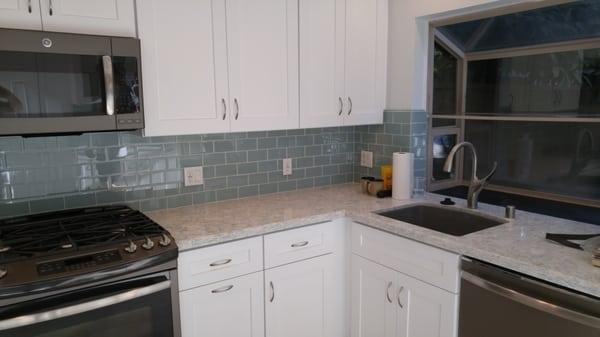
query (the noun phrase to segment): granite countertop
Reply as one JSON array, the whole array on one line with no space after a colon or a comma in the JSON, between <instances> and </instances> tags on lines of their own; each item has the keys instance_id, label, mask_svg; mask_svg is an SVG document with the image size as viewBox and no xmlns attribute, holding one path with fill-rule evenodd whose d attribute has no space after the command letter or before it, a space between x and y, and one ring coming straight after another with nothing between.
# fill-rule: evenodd
<instances>
[{"instance_id":1,"label":"granite countertop","mask_svg":"<svg viewBox=\"0 0 600 337\"><path fill-rule=\"evenodd\" d=\"M441 196L429 194L419 199L399 201L390 198L379 199L360 193L359 184L345 184L249 198L145 213L171 232L181 250L187 250L339 218L346 216L357 222L449 251L468 256L513 270L569 288L600 297L600 268L591 266L591 255L585 252L555 244L544 239L547 232L556 233L589 234L600 233L600 226L593 225L526 212L518 211L516 221L460 237L453 236L377 215L373 211L426 201L435 202L442 200ZM504 208L481 203L479 212L502 217ZM456 200L458 207L465 207L465 200Z\"/></svg>"}]
</instances>

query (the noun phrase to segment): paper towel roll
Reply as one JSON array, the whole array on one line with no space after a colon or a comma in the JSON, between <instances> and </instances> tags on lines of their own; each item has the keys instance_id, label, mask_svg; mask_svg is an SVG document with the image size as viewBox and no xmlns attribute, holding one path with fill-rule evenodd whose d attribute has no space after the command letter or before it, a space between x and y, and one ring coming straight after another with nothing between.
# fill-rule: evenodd
<instances>
[{"instance_id":1,"label":"paper towel roll","mask_svg":"<svg viewBox=\"0 0 600 337\"><path fill-rule=\"evenodd\" d=\"M403 200L409 199L412 197L413 187L413 160L414 156L412 153L402 152L395 152L393 155L393 167L392 190L392 199Z\"/></svg>"}]
</instances>

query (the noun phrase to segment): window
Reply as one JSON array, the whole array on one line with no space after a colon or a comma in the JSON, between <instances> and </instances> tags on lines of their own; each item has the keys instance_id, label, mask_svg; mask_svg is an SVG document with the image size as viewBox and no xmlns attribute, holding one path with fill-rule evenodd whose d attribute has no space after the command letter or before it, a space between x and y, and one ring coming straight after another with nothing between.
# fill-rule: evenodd
<instances>
[{"instance_id":1,"label":"window","mask_svg":"<svg viewBox=\"0 0 600 337\"><path fill-rule=\"evenodd\" d=\"M471 156L459 155L453 173L443 172L443 166L451 147L464 140L473 143L479 155L478 177L486 175L497 161L499 167L488 188L521 194L600 206L600 1L579 1L516 13L435 27L435 41L431 54L433 60L431 92L429 106L429 190L433 191L459 185L466 185L471 177Z\"/></svg>"}]
</instances>

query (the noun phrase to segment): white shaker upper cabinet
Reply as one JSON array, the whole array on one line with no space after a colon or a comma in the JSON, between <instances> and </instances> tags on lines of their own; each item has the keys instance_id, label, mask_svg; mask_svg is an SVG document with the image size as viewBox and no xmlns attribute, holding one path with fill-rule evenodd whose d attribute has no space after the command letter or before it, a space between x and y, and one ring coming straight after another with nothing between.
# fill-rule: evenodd
<instances>
[{"instance_id":1,"label":"white shaker upper cabinet","mask_svg":"<svg viewBox=\"0 0 600 337\"><path fill-rule=\"evenodd\" d=\"M49 31L116 36L136 37L135 20L135 11L134 0L41 0L41 13L43 24L43 30Z\"/></svg>"},{"instance_id":2,"label":"white shaker upper cabinet","mask_svg":"<svg viewBox=\"0 0 600 337\"><path fill-rule=\"evenodd\" d=\"M229 114L231 109L228 105L227 62L225 20L225 0L179 0L175 1L153 0L137 0L139 38L141 42L144 93L144 103L146 127L144 135L151 136L192 134L229 131Z\"/></svg>"},{"instance_id":3,"label":"white shaker upper cabinet","mask_svg":"<svg viewBox=\"0 0 600 337\"><path fill-rule=\"evenodd\" d=\"M227 37L229 69L230 104L232 116L231 131L243 131L299 128L298 105L298 0L227 0Z\"/></svg>"},{"instance_id":4,"label":"white shaker upper cabinet","mask_svg":"<svg viewBox=\"0 0 600 337\"><path fill-rule=\"evenodd\" d=\"M344 84L345 24L345 6L346 0L300 0L299 5L300 11L300 123L302 128L337 126L343 125L345 115L343 106L345 98Z\"/></svg>"},{"instance_id":5,"label":"white shaker upper cabinet","mask_svg":"<svg viewBox=\"0 0 600 337\"><path fill-rule=\"evenodd\" d=\"M0 0L0 26L3 28L26 29L31 30L42 30L42 25L40 15L40 8L39 0Z\"/></svg>"},{"instance_id":6,"label":"white shaker upper cabinet","mask_svg":"<svg viewBox=\"0 0 600 337\"><path fill-rule=\"evenodd\" d=\"M385 107L386 93L387 38L388 34L388 0L346 0L346 52L345 71L346 108L345 113L347 114L346 125L373 124L383 122L383 111Z\"/></svg>"}]
</instances>

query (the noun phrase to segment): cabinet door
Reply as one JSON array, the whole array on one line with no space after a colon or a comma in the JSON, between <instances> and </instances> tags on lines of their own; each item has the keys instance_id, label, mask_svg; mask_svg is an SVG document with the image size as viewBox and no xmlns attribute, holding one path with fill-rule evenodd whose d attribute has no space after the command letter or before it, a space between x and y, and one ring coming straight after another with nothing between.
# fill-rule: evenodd
<instances>
[{"instance_id":1,"label":"cabinet door","mask_svg":"<svg viewBox=\"0 0 600 337\"><path fill-rule=\"evenodd\" d=\"M265 130L299 128L298 111L298 0L227 0L227 35L229 70L229 81L231 97L230 102L233 112L232 131Z\"/></svg>"},{"instance_id":2,"label":"cabinet door","mask_svg":"<svg viewBox=\"0 0 600 337\"><path fill-rule=\"evenodd\" d=\"M138 0L137 4L139 36L141 40L146 127L144 134L152 136L224 132L229 131L229 121L227 114L227 75L225 17L225 0L177 0L173 1L153 0Z\"/></svg>"},{"instance_id":3,"label":"cabinet door","mask_svg":"<svg viewBox=\"0 0 600 337\"><path fill-rule=\"evenodd\" d=\"M337 267L335 263L344 263L335 259L334 254L327 255L290 264L265 271L266 330L266 337L342 337L344 321L338 317L343 317L344 307L339 295L343 293L343 274L336 274Z\"/></svg>"},{"instance_id":4,"label":"cabinet door","mask_svg":"<svg viewBox=\"0 0 600 337\"><path fill-rule=\"evenodd\" d=\"M345 0L299 0L300 18L300 126L304 128L338 126L343 124L344 116L343 101L345 99L344 90L345 12Z\"/></svg>"},{"instance_id":5,"label":"cabinet door","mask_svg":"<svg viewBox=\"0 0 600 337\"><path fill-rule=\"evenodd\" d=\"M36 30L41 30L42 26L41 22L39 0L0 0L0 27L5 28Z\"/></svg>"},{"instance_id":6,"label":"cabinet door","mask_svg":"<svg viewBox=\"0 0 600 337\"><path fill-rule=\"evenodd\" d=\"M205 286L181 292L180 301L182 337L202 337L206 336L237 337L264 337L263 273L260 272Z\"/></svg>"},{"instance_id":7,"label":"cabinet door","mask_svg":"<svg viewBox=\"0 0 600 337\"><path fill-rule=\"evenodd\" d=\"M44 30L49 31L104 35L134 37L136 37L134 0L41 0L42 7L41 11Z\"/></svg>"},{"instance_id":8,"label":"cabinet door","mask_svg":"<svg viewBox=\"0 0 600 337\"><path fill-rule=\"evenodd\" d=\"M400 288L397 289L395 300L397 302L399 311L398 320L398 337L452 337L456 336L457 326L457 311L458 295L456 295L403 274L399 274L398 284Z\"/></svg>"},{"instance_id":9,"label":"cabinet door","mask_svg":"<svg viewBox=\"0 0 600 337\"><path fill-rule=\"evenodd\" d=\"M397 329L397 305L395 300L397 272L370 261L353 254L352 253L351 263L351 337L395 337Z\"/></svg>"},{"instance_id":10,"label":"cabinet door","mask_svg":"<svg viewBox=\"0 0 600 337\"><path fill-rule=\"evenodd\" d=\"M346 86L346 124L349 125L382 123L385 104L386 90L387 35L388 7L388 0L347 0L346 21L346 72L345 76Z\"/></svg>"}]
</instances>

